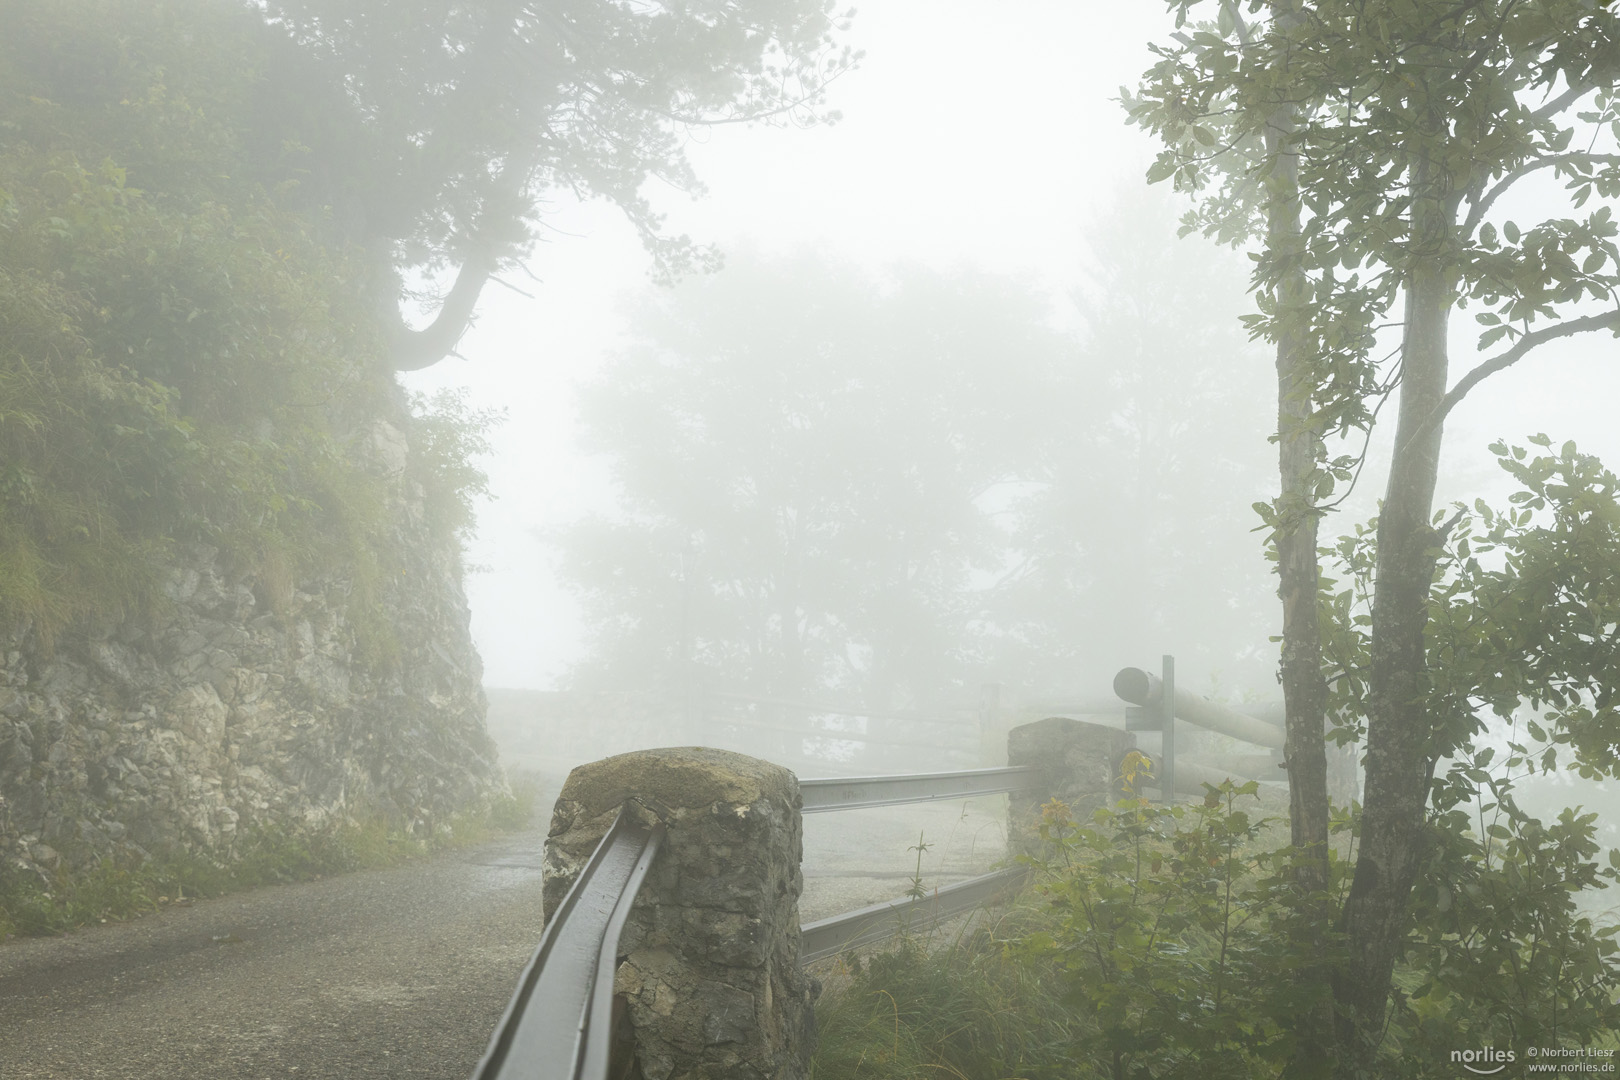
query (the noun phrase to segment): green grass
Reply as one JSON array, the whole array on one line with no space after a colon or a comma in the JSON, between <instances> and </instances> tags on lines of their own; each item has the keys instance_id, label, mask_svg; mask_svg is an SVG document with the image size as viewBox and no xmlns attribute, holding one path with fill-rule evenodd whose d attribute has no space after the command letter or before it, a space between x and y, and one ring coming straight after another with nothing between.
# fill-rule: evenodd
<instances>
[{"instance_id":1,"label":"green grass","mask_svg":"<svg viewBox=\"0 0 1620 1080\"><path fill-rule=\"evenodd\" d=\"M1065 1002L1057 978L1006 953L1004 942L1023 932L1032 910L1022 904L993 923L982 913L976 928L945 939L903 935L892 950L862 959L839 958L825 978L830 985L817 1006L819 1041L810 1069L810 1080L1056 1080L1085 1076L1085 1067L1072 1056L1081 1021Z\"/></svg>"},{"instance_id":2,"label":"green grass","mask_svg":"<svg viewBox=\"0 0 1620 1080\"><path fill-rule=\"evenodd\" d=\"M519 783L510 794L496 798L486 812L455 817L449 830L421 840L376 818L314 832L267 828L241 838L232 861L185 853L138 858L104 858L82 869L57 872L48 883L9 867L0 866L0 942L11 936L55 935L89 925L138 917L186 900L216 896L266 885L311 880L334 874L396 865L437 852L479 844L499 833L524 829L531 822L537 792L533 785Z\"/></svg>"}]
</instances>

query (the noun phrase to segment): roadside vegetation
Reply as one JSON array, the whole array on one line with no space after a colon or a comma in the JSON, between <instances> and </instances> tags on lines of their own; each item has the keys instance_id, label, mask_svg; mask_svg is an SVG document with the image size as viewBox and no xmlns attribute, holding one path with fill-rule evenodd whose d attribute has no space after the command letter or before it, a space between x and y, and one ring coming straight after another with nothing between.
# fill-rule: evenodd
<instances>
[{"instance_id":1,"label":"roadside vegetation","mask_svg":"<svg viewBox=\"0 0 1620 1080\"><path fill-rule=\"evenodd\" d=\"M982 914L952 937L906 935L889 952L838 960L818 1009L820 1041L812 1067L813 1080L891 1080L950 1076L965 1080L1279 1077L1298 1053L1294 1037L1300 1013L1320 1007L1299 979L1320 948L1337 953L1343 941L1315 942L1293 883L1296 854L1274 840L1286 823L1259 815L1257 785L1228 782L1196 801L1168 807L1133 797L1078 822L1059 801L1045 807L1035 884L1004 912ZM1576 894L1617 875L1599 867L1579 816L1569 812L1556 823L1489 821L1483 841L1460 832L1436 851L1437 884L1395 974L1396 994L1379 1060L1379 1077L1420 1078L1457 1076L1452 1051L1560 1046L1620 1052L1620 972L1614 944L1620 921L1583 915ZM1333 903L1343 904L1358 818L1347 812L1334 817ZM1127 759L1127 784L1142 763Z\"/></svg>"},{"instance_id":2,"label":"roadside vegetation","mask_svg":"<svg viewBox=\"0 0 1620 1080\"><path fill-rule=\"evenodd\" d=\"M83 869L59 871L47 881L0 865L0 943L14 936L54 935L87 926L136 918L172 906L261 886L312 880L335 874L397 865L437 853L474 846L499 834L527 829L534 815L539 788L531 780L517 780L509 793L496 797L483 811L461 815L423 837L379 817L340 823L318 830L262 829L239 838L231 858L185 853L157 854L144 859L104 859Z\"/></svg>"}]
</instances>

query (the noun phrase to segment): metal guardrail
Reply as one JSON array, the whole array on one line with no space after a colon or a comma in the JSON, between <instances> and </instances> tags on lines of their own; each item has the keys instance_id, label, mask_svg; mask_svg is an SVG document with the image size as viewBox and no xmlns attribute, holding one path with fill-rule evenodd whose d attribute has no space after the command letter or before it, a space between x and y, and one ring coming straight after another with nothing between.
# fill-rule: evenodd
<instances>
[{"instance_id":1,"label":"metal guardrail","mask_svg":"<svg viewBox=\"0 0 1620 1080\"><path fill-rule=\"evenodd\" d=\"M984 875L943 887L921 898L904 898L883 902L804 925L801 929L800 962L806 964L831 956L850 948L883 940L904 930L927 928L954 916L981 906L1016 889L1027 876L1028 868L1020 867Z\"/></svg>"},{"instance_id":2,"label":"metal guardrail","mask_svg":"<svg viewBox=\"0 0 1620 1080\"><path fill-rule=\"evenodd\" d=\"M804 813L811 813L987 795L1028 789L1039 784L1039 771L1028 767L1004 767L934 773L838 778L806 779L800 781Z\"/></svg>"},{"instance_id":3,"label":"metal guardrail","mask_svg":"<svg viewBox=\"0 0 1620 1080\"><path fill-rule=\"evenodd\" d=\"M619 936L665 832L661 824L649 830L631 822L622 810L544 929L541 943L520 977L519 985L473 1075L474 1080L607 1080L612 1045L613 989ZM988 874L938 889L922 899L900 898L802 926L800 963L812 962L856 946L880 941L906 928L929 926L977 907L1017 887L1027 872L1022 868ZM1037 769L1016 767L925 774L801 780L805 813L1022 791L1039 783Z\"/></svg>"},{"instance_id":4,"label":"metal guardrail","mask_svg":"<svg viewBox=\"0 0 1620 1080\"><path fill-rule=\"evenodd\" d=\"M472 1080L607 1080L613 1036L613 987L619 937L665 832L663 824L647 830L629 820L622 810L552 916ZM873 944L906 929L933 926L1016 890L1027 877L1028 868L1013 868L958 882L919 898L905 897L872 905L801 926L800 963L810 963L862 945ZM803 814L961 798L1028 790L1041 785L1041 771L1030 767L1004 767L918 774L801 779ZM1182 718L1266 746L1279 745L1282 734L1275 726L1191 694L1164 695L1161 680L1137 669L1124 669L1114 681L1118 695L1139 705L1162 705L1169 696L1167 743L1173 746L1174 718ZM804 733L836 738L845 733ZM769 701L776 704L802 706L798 702ZM1174 669L1166 656L1166 676Z\"/></svg>"},{"instance_id":5,"label":"metal guardrail","mask_svg":"<svg viewBox=\"0 0 1620 1080\"><path fill-rule=\"evenodd\" d=\"M986 874L939 888L923 898L905 897L879 903L804 925L801 929L800 963L811 963L857 946L876 943L907 929L925 928L980 906L1016 888L1026 878L1026 867ZM938 773L800 780L804 814L987 795L1027 790L1041 784L1041 771L1030 767L1002 767Z\"/></svg>"},{"instance_id":6,"label":"metal guardrail","mask_svg":"<svg viewBox=\"0 0 1620 1080\"><path fill-rule=\"evenodd\" d=\"M606 1080L612 1036L611 1013L618 938L665 831L661 824L649 830L633 823L621 812L546 926L539 947L520 977L519 986L475 1071L473 1080Z\"/></svg>"}]
</instances>

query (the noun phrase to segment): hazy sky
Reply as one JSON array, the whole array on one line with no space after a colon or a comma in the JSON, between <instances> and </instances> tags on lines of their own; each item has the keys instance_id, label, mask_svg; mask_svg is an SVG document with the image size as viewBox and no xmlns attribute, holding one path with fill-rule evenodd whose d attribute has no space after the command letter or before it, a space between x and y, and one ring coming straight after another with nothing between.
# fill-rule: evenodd
<instances>
[{"instance_id":1,"label":"hazy sky","mask_svg":"<svg viewBox=\"0 0 1620 1080\"><path fill-rule=\"evenodd\" d=\"M1120 5L1029 2L992 8L950 0L874 0L860 8L847 40L867 54L860 68L835 85L831 103L845 113L842 123L811 130L732 126L695 131L689 154L709 193L697 202L673 191L649 191L675 231L734 249L746 242L768 253L805 247L875 268L898 261L1031 274L1058 298L1083 280L1086 262L1083 234L1129 185L1139 184L1154 146L1125 123L1116 96L1150 62L1145 43L1170 27L1160 4L1146 0ZM601 469L575 449L573 385L590 375L618 341L620 297L646 286L647 258L623 216L607 205L558 202L546 219L550 232L529 265L534 279L508 274L533 300L492 284L485 292L478 323L458 348L465 357L403 378L412 390L466 385L473 404L507 409L488 468L497 501L484 506L470 560L484 569L468 578L475 638L485 660L487 685L545 688L577 654L580 630L571 599L556 587L540 533L585 511L610 505ZM1613 340L1606 337L1487 381L1450 424L1444 497L1471 497L1496 483L1485 442L1544 429L1620 464L1620 442L1611 420ZM1382 475L1369 475L1349 512L1364 516L1382 485ZM1458 319L1459 369L1471 350L1470 316Z\"/></svg>"}]
</instances>

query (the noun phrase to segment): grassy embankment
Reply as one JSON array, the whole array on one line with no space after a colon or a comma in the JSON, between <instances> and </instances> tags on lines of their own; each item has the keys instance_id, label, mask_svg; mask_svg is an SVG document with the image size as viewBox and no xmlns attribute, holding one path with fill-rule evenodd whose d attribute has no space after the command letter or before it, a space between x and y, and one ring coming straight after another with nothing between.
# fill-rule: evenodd
<instances>
[{"instance_id":1,"label":"grassy embankment","mask_svg":"<svg viewBox=\"0 0 1620 1080\"><path fill-rule=\"evenodd\" d=\"M399 864L438 852L477 845L500 833L526 829L532 821L539 788L531 782L514 783L512 794L496 798L486 812L458 816L427 838L415 837L377 817L312 833L268 828L243 837L230 860L189 853L158 854L143 860L104 859L75 870L58 870L48 882L0 866L0 941L15 935L51 935L90 925L139 917L174 904L262 886L315 879L328 875Z\"/></svg>"}]
</instances>

